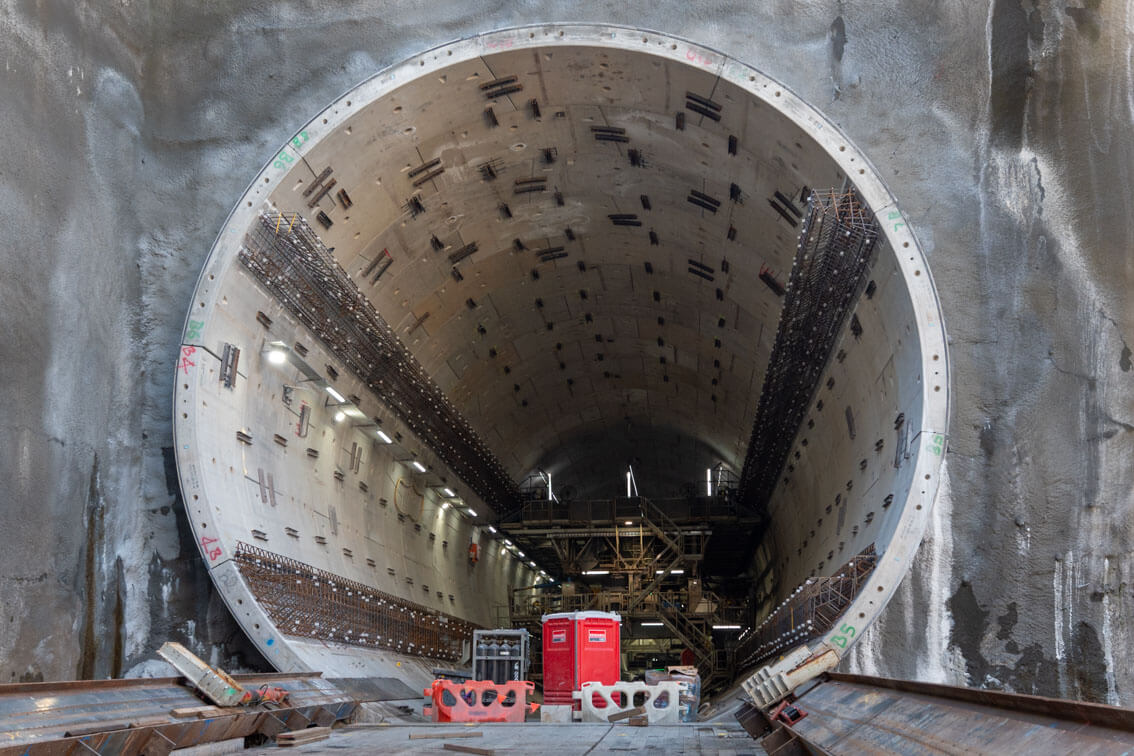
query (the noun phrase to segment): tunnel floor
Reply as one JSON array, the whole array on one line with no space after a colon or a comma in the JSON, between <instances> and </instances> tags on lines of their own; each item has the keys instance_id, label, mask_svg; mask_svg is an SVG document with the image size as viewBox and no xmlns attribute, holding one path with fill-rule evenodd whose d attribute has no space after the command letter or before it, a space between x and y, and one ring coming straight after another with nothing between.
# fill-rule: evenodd
<instances>
[{"instance_id":1,"label":"tunnel floor","mask_svg":"<svg viewBox=\"0 0 1134 756\"><path fill-rule=\"evenodd\" d=\"M455 749L445 749L446 743L479 749L471 753L505 753L526 754L555 752L564 756L632 752L701 754L712 756L768 753L734 721L683 725L639 727L597 724L546 724L531 722L520 724L479 724L472 730L467 725L350 725L334 731L328 739L290 749L299 752L317 754L334 754L343 752L401 754L453 753ZM441 738L409 739L411 734L442 735L449 731L462 736L473 731L483 732L483 736L448 740ZM266 747L275 751L276 745Z\"/></svg>"}]
</instances>

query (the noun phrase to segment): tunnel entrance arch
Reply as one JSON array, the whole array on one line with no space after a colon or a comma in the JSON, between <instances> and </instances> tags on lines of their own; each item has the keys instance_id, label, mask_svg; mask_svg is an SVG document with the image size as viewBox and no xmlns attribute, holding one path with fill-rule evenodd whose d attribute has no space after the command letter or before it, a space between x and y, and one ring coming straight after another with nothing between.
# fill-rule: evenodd
<instances>
[{"instance_id":1,"label":"tunnel entrance arch","mask_svg":"<svg viewBox=\"0 0 1134 756\"><path fill-rule=\"evenodd\" d=\"M299 130L257 175L228 218L205 264L186 323L175 394L178 467L195 540L226 603L245 630L277 667L427 677L427 659L461 660L471 625L491 625L510 588L541 581L554 566L534 561L494 526L521 476L554 458L563 440L602 435L612 421L643 427L677 428L739 470L743 466L811 191L852 191L877 222L878 243L843 324L830 345L781 469L771 458L747 462L777 467L764 506L772 524L751 549L749 569L763 599L756 618L871 547L881 556L838 624L810 642L843 652L882 610L909 567L935 497L947 432L949 392L946 341L929 267L899 207L867 159L831 122L781 84L718 51L655 32L608 26L552 25L493 32L435 48L375 75L346 93ZM336 621L333 605L346 594L375 610L361 626ZM659 470L682 470L682 454L658 443L649 456Z\"/></svg>"}]
</instances>

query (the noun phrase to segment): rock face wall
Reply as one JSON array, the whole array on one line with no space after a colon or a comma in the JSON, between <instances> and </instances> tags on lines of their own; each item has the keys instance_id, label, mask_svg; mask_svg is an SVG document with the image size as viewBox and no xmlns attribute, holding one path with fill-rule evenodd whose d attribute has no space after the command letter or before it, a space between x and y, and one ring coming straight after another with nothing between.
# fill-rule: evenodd
<instances>
[{"instance_id":1,"label":"rock face wall","mask_svg":"<svg viewBox=\"0 0 1134 756\"><path fill-rule=\"evenodd\" d=\"M0 256L0 535L0 681L139 674L161 641L179 640L216 662L236 668L262 666L220 605L185 533L172 465L171 394L177 342L196 276L216 231L251 175L303 121L356 81L423 48L488 29L530 23L591 20L657 29L716 47L777 77L836 121L879 167L929 253L952 341L954 401L948 479L914 572L854 653L850 667L866 672L1134 705L1134 480L1134 357L1134 175L1134 6L993 0L985 3L908 2L889 9L837 1L728 4L694 13L689 3L506 3L254 2L227 10L201 0L126 0L116 4L15 0L0 11L5 159L0 165L0 202L9 239Z\"/></svg>"}]
</instances>

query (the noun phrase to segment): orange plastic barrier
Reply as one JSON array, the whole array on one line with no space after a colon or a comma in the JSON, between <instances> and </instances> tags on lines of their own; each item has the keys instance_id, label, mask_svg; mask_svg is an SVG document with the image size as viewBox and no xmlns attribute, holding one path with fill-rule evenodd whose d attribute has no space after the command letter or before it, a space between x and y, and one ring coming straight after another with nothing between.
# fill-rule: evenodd
<instances>
[{"instance_id":1,"label":"orange plastic barrier","mask_svg":"<svg viewBox=\"0 0 1134 756\"><path fill-rule=\"evenodd\" d=\"M467 681L462 683L438 678L423 694L430 699L431 704L424 707L423 715L430 716L434 722L523 722L528 711L535 712L540 704L527 702L527 695L534 691L534 683L527 681L510 681L501 685L490 681Z\"/></svg>"}]
</instances>

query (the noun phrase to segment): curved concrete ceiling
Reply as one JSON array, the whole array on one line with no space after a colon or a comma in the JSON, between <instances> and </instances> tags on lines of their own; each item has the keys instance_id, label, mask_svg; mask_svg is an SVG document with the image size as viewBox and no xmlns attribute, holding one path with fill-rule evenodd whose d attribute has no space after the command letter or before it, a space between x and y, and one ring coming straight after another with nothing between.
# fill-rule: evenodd
<instances>
[{"instance_id":1,"label":"curved concrete ceiling","mask_svg":"<svg viewBox=\"0 0 1134 756\"><path fill-rule=\"evenodd\" d=\"M582 497L618 496L627 464L633 463L643 496L674 496L718 460L738 473L744 462L773 343L808 191L854 185L882 223L869 291L853 301L857 333L844 330L771 501L772 533L751 557L764 596L782 598L807 577L826 573L871 544L887 555L853 610L863 626L881 610L909 565L935 493L948 412L948 376L944 334L928 268L894 201L862 154L816 111L769 78L708 48L654 33L615 27L557 26L496 32L429 51L356 86L308 124L270 161L235 208L207 261L188 321L176 399L179 468L199 545L236 617L279 666L326 665L328 659L270 625L230 562L239 541L258 540L274 551L472 622L490 623L488 605L539 574L484 529L502 502L481 500L436 447L305 328L236 261L250 231L265 222L287 232L302 217L512 480L544 468ZM487 557L477 571L458 570L434 542L481 543ZM235 385L225 385L224 345L243 349ZM292 355L282 368L263 359L274 343ZM448 486L477 514L445 508ZM406 485L416 486L421 505L404 506ZM348 401L327 406L324 384Z\"/></svg>"}]
</instances>

